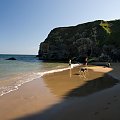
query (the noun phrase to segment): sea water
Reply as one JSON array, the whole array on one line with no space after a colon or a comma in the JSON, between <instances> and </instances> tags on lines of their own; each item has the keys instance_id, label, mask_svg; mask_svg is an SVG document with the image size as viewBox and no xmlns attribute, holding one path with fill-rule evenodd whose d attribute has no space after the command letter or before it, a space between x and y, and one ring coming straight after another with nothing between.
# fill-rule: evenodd
<instances>
[{"instance_id":1,"label":"sea water","mask_svg":"<svg viewBox=\"0 0 120 120\"><path fill-rule=\"evenodd\" d=\"M40 60L37 59L35 55L14 55L0 54L0 96L4 95L8 93L18 89L21 85L27 82L29 82L41 77L42 76L46 74L64 70L69 69L68 64L66 63L56 63L44 62ZM15 60L5 60L9 58L10 58L13 57L17 59Z\"/></svg>"}]
</instances>

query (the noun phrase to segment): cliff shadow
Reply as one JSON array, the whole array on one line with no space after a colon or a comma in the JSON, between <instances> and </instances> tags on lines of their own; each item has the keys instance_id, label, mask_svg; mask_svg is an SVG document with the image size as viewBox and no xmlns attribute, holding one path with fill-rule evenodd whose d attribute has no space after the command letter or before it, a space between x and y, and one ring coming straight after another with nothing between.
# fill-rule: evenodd
<instances>
[{"instance_id":1,"label":"cliff shadow","mask_svg":"<svg viewBox=\"0 0 120 120\"><path fill-rule=\"evenodd\" d=\"M71 104L74 105L76 105L76 101L77 99L81 101L84 99L85 101L92 95L101 91L103 91L107 89L111 88L116 85L119 85L119 80L113 78L106 74L103 75L105 76L97 78L90 81L85 82L85 84L79 86L69 91L63 96L63 100L60 103L56 104L41 112L37 112L37 113L26 116L24 116L20 118L15 118L15 120L66 120L81 119L82 115L82 112L80 111L78 111L78 106L79 108L81 107L78 103L77 106L73 109L71 108ZM68 114L67 118L65 117L64 117L66 113L65 110L66 107L72 109L72 114ZM74 76L79 76L76 74L71 74ZM94 101L91 101L95 103L97 102L93 99L92 99ZM90 110L91 110L91 108L87 108ZM76 113L77 111L79 112L78 114ZM99 99L98 97L97 99Z\"/></svg>"}]
</instances>

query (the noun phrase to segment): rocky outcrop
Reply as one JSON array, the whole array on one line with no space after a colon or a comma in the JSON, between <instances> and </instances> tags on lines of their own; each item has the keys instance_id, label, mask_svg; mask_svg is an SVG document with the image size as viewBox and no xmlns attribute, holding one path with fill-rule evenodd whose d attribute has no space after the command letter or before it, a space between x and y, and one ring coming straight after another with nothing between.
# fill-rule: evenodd
<instances>
[{"instance_id":1,"label":"rocky outcrop","mask_svg":"<svg viewBox=\"0 0 120 120\"><path fill-rule=\"evenodd\" d=\"M69 59L73 59L78 60L82 57L84 56L93 57L100 57L100 55L102 60L102 56L106 56L111 59L114 60L120 60L120 35L119 37L120 31L120 20L110 21L105 21L97 20L99 21L90 22L82 24L75 26L65 27L61 27L53 29L48 35L48 36L45 40L45 41L40 44L40 47L38 55L40 59L47 60L55 60L64 61Z\"/></svg>"},{"instance_id":2,"label":"rocky outcrop","mask_svg":"<svg viewBox=\"0 0 120 120\"><path fill-rule=\"evenodd\" d=\"M7 59L5 60L16 60L16 58L12 57Z\"/></svg>"}]
</instances>

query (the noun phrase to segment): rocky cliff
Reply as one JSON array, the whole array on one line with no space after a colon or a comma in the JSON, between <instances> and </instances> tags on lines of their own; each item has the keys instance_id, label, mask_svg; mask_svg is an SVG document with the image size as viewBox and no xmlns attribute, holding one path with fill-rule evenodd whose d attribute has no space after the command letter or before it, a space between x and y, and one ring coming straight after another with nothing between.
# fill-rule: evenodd
<instances>
[{"instance_id":1,"label":"rocky cliff","mask_svg":"<svg viewBox=\"0 0 120 120\"><path fill-rule=\"evenodd\" d=\"M40 47L38 55L40 59L47 60L54 60L65 61L69 59L73 59L79 61L80 58L84 56L88 56L90 58L96 57L102 60L106 59L110 59L114 61L116 61L120 60L120 20L109 21L97 20L98 21L90 22L86 23L77 25L78 26L62 27L56 28L52 30L51 31L48 35L48 36L45 40L45 41L40 44Z\"/></svg>"}]
</instances>

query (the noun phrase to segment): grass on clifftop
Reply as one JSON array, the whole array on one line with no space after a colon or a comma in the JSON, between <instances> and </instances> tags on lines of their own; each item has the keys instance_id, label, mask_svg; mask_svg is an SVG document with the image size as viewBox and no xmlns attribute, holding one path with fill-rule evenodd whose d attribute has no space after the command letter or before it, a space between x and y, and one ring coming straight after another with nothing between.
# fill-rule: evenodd
<instances>
[{"instance_id":1,"label":"grass on clifftop","mask_svg":"<svg viewBox=\"0 0 120 120\"><path fill-rule=\"evenodd\" d=\"M101 21L100 26L109 34L111 33L110 24L109 26L108 22L104 21L105 22Z\"/></svg>"}]
</instances>

